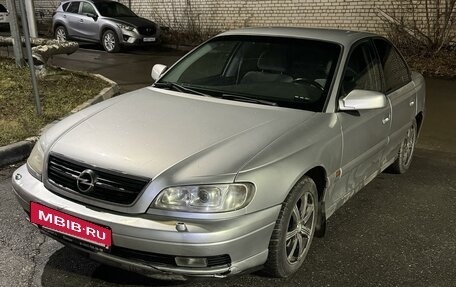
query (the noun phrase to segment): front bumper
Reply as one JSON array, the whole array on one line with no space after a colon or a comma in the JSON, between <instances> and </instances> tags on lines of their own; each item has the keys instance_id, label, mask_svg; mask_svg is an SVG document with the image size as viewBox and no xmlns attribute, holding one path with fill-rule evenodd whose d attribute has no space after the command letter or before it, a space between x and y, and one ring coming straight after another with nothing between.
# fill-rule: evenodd
<instances>
[{"instance_id":1,"label":"front bumper","mask_svg":"<svg viewBox=\"0 0 456 287\"><path fill-rule=\"evenodd\" d=\"M222 277L238 273L261 266L267 259L269 242L280 208L277 206L253 213L228 219L218 220L205 219L195 220L153 216L146 214L130 215L115 213L74 202L57 195L45 188L43 183L32 176L25 165L14 172L12 182L15 195L26 213L30 211L30 202L36 202L77 217L102 225L110 227L112 231L112 245L116 247L141 252L184 257L207 257L225 255L229 255L231 263L218 266L204 267L180 267L176 265L152 262L121 256L104 251L88 249L81 245L76 244L48 234L67 245L88 253L90 257L98 261L136 272L177 274L188 276L203 276ZM187 232L178 232L175 225L182 222L187 225Z\"/></svg>"},{"instance_id":2,"label":"front bumper","mask_svg":"<svg viewBox=\"0 0 456 287\"><path fill-rule=\"evenodd\" d=\"M137 29L135 29L131 31L120 29L119 29L118 33L118 37L120 41L121 45L126 46L148 45L150 45L159 44L159 35L158 33L154 35L150 36L146 36L142 35L135 30Z\"/></svg>"}]
</instances>

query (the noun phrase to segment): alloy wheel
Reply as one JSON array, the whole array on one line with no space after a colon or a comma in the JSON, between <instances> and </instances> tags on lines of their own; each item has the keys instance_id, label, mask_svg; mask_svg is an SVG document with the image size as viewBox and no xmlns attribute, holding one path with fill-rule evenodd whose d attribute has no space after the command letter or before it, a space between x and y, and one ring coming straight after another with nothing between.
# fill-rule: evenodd
<instances>
[{"instance_id":1,"label":"alloy wheel","mask_svg":"<svg viewBox=\"0 0 456 287\"><path fill-rule=\"evenodd\" d=\"M315 219L314 221L316 207L315 204L315 200L313 196L310 192L305 192L296 203L291 214L286 235L286 241L285 245L287 258L287 261L291 264L299 262L301 258L305 256L308 252L315 227Z\"/></svg>"},{"instance_id":2,"label":"alloy wheel","mask_svg":"<svg viewBox=\"0 0 456 287\"><path fill-rule=\"evenodd\" d=\"M416 132L415 125L413 125L408 129L407 134L403 142L402 143L401 149L402 151L401 155L401 159L405 166L409 165L412 158L414 148L416 139Z\"/></svg>"},{"instance_id":3,"label":"alloy wheel","mask_svg":"<svg viewBox=\"0 0 456 287\"><path fill-rule=\"evenodd\" d=\"M63 27L59 27L58 29L57 27L56 34L56 39L59 41L66 41L66 33Z\"/></svg>"},{"instance_id":4,"label":"alloy wheel","mask_svg":"<svg viewBox=\"0 0 456 287\"><path fill-rule=\"evenodd\" d=\"M116 43L116 41L113 34L111 33L106 33L103 40L104 41L104 45L107 50L110 51L114 50Z\"/></svg>"}]
</instances>

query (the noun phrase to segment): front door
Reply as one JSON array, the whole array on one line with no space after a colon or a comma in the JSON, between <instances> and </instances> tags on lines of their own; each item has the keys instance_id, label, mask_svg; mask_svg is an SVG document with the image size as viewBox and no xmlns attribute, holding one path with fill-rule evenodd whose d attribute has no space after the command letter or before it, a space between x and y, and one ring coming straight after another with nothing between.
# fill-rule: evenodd
<instances>
[{"instance_id":1,"label":"front door","mask_svg":"<svg viewBox=\"0 0 456 287\"><path fill-rule=\"evenodd\" d=\"M97 20L93 16L98 14L91 3L83 2L79 13L79 17L78 21L76 25L79 36L85 39L98 40L100 39L99 32L99 25Z\"/></svg>"},{"instance_id":2,"label":"front door","mask_svg":"<svg viewBox=\"0 0 456 287\"><path fill-rule=\"evenodd\" d=\"M389 138L391 111L389 103L386 107L377 109L353 111L338 111L337 114L341 126L343 137L343 145L341 165L341 174L339 179L335 181L333 191L330 197L330 205L334 208L341 205L378 174L381 166L380 162ZM382 91L382 86L381 75L377 59L372 45L370 41L364 41L355 46L351 52L345 67L344 76L339 91L339 98L343 98L351 91L355 89L361 90Z\"/></svg>"}]
</instances>

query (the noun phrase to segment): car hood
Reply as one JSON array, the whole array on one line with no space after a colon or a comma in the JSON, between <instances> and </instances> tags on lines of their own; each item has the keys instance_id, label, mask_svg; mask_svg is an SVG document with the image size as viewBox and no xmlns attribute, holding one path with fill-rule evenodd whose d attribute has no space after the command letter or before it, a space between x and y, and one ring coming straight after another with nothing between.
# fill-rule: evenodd
<instances>
[{"instance_id":1,"label":"car hood","mask_svg":"<svg viewBox=\"0 0 456 287\"><path fill-rule=\"evenodd\" d=\"M133 175L154 178L160 175L166 175L176 184L202 181L205 177L222 181L232 180L245 163L281 135L290 129L312 117L315 113L299 110L218 99L186 94L149 87L121 96L115 102L99 112L91 115L67 130L52 146L51 151L87 164Z\"/></svg>"},{"instance_id":2,"label":"car hood","mask_svg":"<svg viewBox=\"0 0 456 287\"><path fill-rule=\"evenodd\" d=\"M155 26L155 23L147 19L140 17L113 17L109 18L112 19L114 21L132 25L136 27L149 26Z\"/></svg>"}]
</instances>

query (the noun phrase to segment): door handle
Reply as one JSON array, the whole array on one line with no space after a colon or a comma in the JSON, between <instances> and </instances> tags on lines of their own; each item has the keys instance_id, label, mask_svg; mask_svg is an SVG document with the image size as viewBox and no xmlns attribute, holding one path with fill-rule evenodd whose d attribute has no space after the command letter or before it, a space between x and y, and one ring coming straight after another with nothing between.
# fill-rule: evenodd
<instances>
[{"instance_id":1,"label":"door handle","mask_svg":"<svg viewBox=\"0 0 456 287\"><path fill-rule=\"evenodd\" d=\"M409 103L409 106L413 106L415 103L416 102L412 101Z\"/></svg>"},{"instance_id":2,"label":"door handle","mask_svg":"<svg viewBox=\"0 0 456 287\"><path fill-rule=\"evenodd\" d=\"M382 120L382 124L385 124L389 122L390 121L390 117L388 116Z\"/></svg>"}]
</instances>

